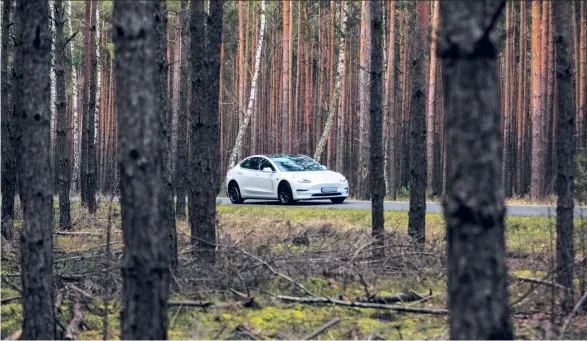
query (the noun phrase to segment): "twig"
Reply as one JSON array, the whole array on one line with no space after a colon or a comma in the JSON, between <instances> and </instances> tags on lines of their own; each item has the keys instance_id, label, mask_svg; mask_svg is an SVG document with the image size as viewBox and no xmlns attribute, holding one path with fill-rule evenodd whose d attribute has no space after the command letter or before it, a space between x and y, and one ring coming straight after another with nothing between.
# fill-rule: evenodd
<instances>
[{"instance_id":1,"label":"twig","mask_svg":"<svg viewBox=\"0 0 587 341\"><path fill-rule=\"evenodd\" d=\"M93 299L93 296L89 293L83 290L72 284L69 284L68 286L79 293L83 296L91 300Z\"/></svg>"},{"instance_id":2,"label":"twig","mask_svg":"<svg viewBox=\"0 0 587 341\"><path fill-rule=\"evenodd\" d=\"M388 296L378 296L360 297L356 300L359 302L365 302L374 303L387 304L401 302L408 302L421 301L427 299L431 297L431 295L423 294L421 295L417 293L411 293L407 294L401 293L399 294L392 294Z\"/></svg>"},{"instance_id":3,"label":"twig","mask_svg":"<svg viewBox=\"0 0 587 341\"><path fill-rule=\"evenodd\" d=\"M553 286L560 289L569 290L566 287L555 282L539 279L527 277L519 276L517 276L516 279L523 282L526 282L538 284L550 286L552 287Z\"/></svg>"},{"instance_id":4,"label":"twig","mask_svg":"<svg viewBox=\"0 0 587 341\"><path fill-rule=\"evenodd\" d=\"M16 297L12 297L4 299L1 300L1 305L10 304L21 299L23 297L19 296L14 296Z\"/></svg>"},{"instance_id":5,"label":"twig","mask_svg":"<svg viewBox=\"0 0 587 341\"><path fill-rule=\"evenodd\" d=\"M272 273L286 280L302 290L307 294L314 297L319 297L313 293L300 283L294 280L288 276L276 270L269 264L267 262L252 254L243 249L237 248L237 250L254 259L266 266Z\"/></svg>"},{"instance_id":6,"label":"twig","mask_svg":"<svg viewBox=\"0 0 587 341\"><path fill-rule=\"evenodd\" d=\"M575 306L572 311L566 319L560 332L559 340L563 338L565 330L566 330L570 322L576 313L587 299L587 292L586 292Z\"/></svg>"},{"instance_id":7,"label":"twig","mask_svg":"<svg viewBox=\"0 0 587 341\"><path fill-rule=\"evenodd\" d=\"M101 233L96 232L78 231L74 231L70 232L66 231L59 231L55 232L56 235L73 236L103 236L103 234Z\"/></svg>"},{"instance_id":8,"label":"twig","mask_svg":"<svg viewBox=\"0 0 587 341\"><path fill-rule=\"evenodd\" d=\"M243 307L243 304L239 302L227 303L216 303L208 301L193 301L188 300L184 301L168 301L168 307L191 307L210 308L214 308L219 309L228 308Z\"/></svg>"},{"instance_id":9,"label":"twig","mask_svg":"<svg viewBox=\"0 0 587 341\"><path fill-rule=\"evenodd\" d=\"M80 304L76 302L74 306L73 313L73 317L68 325L64 334L64 340L75 340L79 334L80 331L79 326L83 320L83 313L81 310Z\"/></svg>"},{"instance_id":10,"label":"twig","mask_svg":"<svg viewBox=\"0 0 587 341\"><path fill-rule=\"evenodd\" d=\"M449 313L446 309L434 309L416 308L393 305L374 303L369 303L352 301L350 302L341 300L322 297L310 298L277 295L276 297L283 301L307 304L325 304L329 303L340 306L379 309L390 310L400 312L423 314L440 315L445 315Z\"/></svg>"},{"instance_id":11,"label":"twig","mask_svg":"<svg viewBox=\"0 0 587 341\"><path fill-rule=\"evenodd\" d=\"M315 339L316 337L324 332L341 321L339 318L336 318L328 322L319 328L311 334L305 337L304 339L307 340Z\"/></svg>"}]
</instances>

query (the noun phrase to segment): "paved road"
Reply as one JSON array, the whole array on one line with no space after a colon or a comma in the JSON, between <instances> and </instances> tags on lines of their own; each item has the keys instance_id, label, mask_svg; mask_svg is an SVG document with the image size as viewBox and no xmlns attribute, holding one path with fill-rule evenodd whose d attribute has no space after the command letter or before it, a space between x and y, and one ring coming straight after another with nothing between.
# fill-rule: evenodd
<instances>
[{"instance_id":1,"label":"paved road","mask_svg":"<svg viewBox=\"0 0 587 341\"><path fill-rule=\"evenodd\" d=\"M506 214L510 216L539 216L552 217L556 216L556 207L545 205L506 205L507 209ZM371 209L371 205L370 201L362 201L348 200L341 204L333 204L328 200L318 200L314 201L303 201L291 206L292 207L325 208L348 209L362 209L367 210ZM383 208L387 211L409 211L409 202L392 202L386 201ZM246 200L243 206L279 206L278 201L252 200ZM442 205L437 203L427 203L426 211L430 213L442 213ZM583 206L581 207L575 207L574 214L576 218L583 216L587 218L587 207ZM217 198L217 204L222 205L231 205L229 198Z\"/></svg>"},{"instance_id":2,"label":"paved road","mask_svg":"<svg viewBox=\"0 0 587 341\"><path fill-rule=\"evenodd\" d=\"M324 208L347 209L360 209L367 210L371 209L371 205L370 201L348 200L341 204L333 204L328 200L315 200L311 201L303 201L287 207ZM556 217L556 207L545 205L506 205L506 214L510 216L533 216ZM409 211L409 202L393 202L387 201L383 203L385 211ZM241 206L281 206L277 201L257 200L249 199ZM442 205L437 203L427 203L427 213L442 213ZM583 217L587 218L587 206L581 206L574 209L574 214L575 218ZM233 205L228 198L217 198L217 205ZM80 197L72 197L71 201L79 201ZM115 196L114 201L119 201ZM55 196L55 200L59 199Z\"/></svg>"}]
</instances>

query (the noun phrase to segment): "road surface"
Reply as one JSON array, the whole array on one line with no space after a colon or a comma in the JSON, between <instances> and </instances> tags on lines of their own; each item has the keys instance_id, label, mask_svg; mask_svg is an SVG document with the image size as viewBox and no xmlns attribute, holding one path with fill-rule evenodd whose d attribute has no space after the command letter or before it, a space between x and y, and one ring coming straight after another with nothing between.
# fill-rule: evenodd
<instances>
[{"instance_id":1,"label":"road surface","mask_svg":"<svg viewBox=\"0 0 587 341\"><path fill-rule=\"evenodd\" d=\"M370 201L347 200L341 204L333 204L328 200L314 200L312 201L302 201L286 207L323 208L348 209L354 209L371 210L371 205ZM556 217L556 207L547 205L506 205L506 215L513 216L531 216ZM398 202L384 201L384 211L409 211L409 202ZM261 206L271 206L276 207L281 205L276 201L247 199L242 207ZM426 211L429 213L442 213L442 205L438 203L427 203ZM574 217L579 218L583 217L587 218L587 206L574 207ZM216 198L217 205L233 205L228 198ZM79 201L81 197L77 196L70 199L73 201ZM119 198L115 197L113 201L117 202ZM59 200L56 196L53 200ZM102 199L101 202L109 201Z\"/></svg>"},{"instance_id":2,"label":"road surface","mask_svg":"<svg viewBox=\"0 0 587 341\"><path fill-rule=\"evenodd\" d=\"M556 207L545 205L506 205L506 214L510 216L533 216L556 217ZM323 208L350 209L362 209L367 210L371 209L371 205L370 201L364 201L348 200L341 204L333 204L328 200L318 200L314 201L303 201L288 207ZM386 201L384 204L384 211L409 211L409 202L394 202ZM241 206L280 206L277 201L255 200L249 199ZM426 211L429 213L442 213L442 205L438 203L427 203ZM587 218L587 207L583 206L574 208L574 214L575 218L583 217ZM217 198L217 205L233 205L228 198Z\"/></svg>"}]
</instances>

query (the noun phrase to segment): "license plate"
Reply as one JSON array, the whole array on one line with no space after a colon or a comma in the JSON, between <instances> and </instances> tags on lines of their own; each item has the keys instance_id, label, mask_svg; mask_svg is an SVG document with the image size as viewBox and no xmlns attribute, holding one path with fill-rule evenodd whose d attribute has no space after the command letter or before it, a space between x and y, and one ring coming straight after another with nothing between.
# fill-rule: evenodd
<instances>
[{"instance_id":1,"label":"license plate","mask_svg":"<svg viewBox=\"0 0 587 341\"><path fill-rule=\"evenodd\" d=\"M335 187L324 187L322 188L321 189L322 193L330 193L337 192L337 188Z\"/></svg>"}]
</instances>

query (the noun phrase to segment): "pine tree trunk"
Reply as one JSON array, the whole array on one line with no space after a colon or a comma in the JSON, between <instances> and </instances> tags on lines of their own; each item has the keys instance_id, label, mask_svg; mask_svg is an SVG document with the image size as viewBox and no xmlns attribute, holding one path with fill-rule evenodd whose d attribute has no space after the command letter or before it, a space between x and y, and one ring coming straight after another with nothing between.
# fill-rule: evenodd
<instances>
[{"instance_id":1,"label":"pine tree trunk","mask_svg":"<svg viewBox=\"0 0 587 341\"><path fill-rule=\"evenodd\" d=\"M450 339L513 339L513 329L509 314L509 303L507 287L507 269L505 257L504 215L505 211L503 191L501 187L501 122L498 98L498 76L497 49L491 38L495 23L505 3L486 1L462 2L446 1L441 3L442 27L438 42L438 52L443 61L444 71L445 113L447 117L447 192L444 199L444 214L447 224L448 256L448 302Z\"/></svg>"},{"instance_id":2,"label":"pine tree trunk","mask_svg":"<svg viewBox=\"0 0 587 341\"><path fill-rule=\"evenodd\" d=\"M577 135L579 139L579 144L580 148L587 148L587 126L586 122L587 110L587 44L587 6L584 1L580 1L580 47L579 45L580 53L580 69L579 76L580 80L579 89L579 119L578 123L579 131Z\"/></svg>"},{"instance_id":3,"label":"pine tree trunk","mask_svg":"<svg viewBox=\"0 0 587 341\"><path fill-rule=\"evenodd\" d=\"M381 4L380 0L375 0L370 3L370 12L368 18L371 32L367 33L370 37L370 69L370 75L369 79L370 85L370 99L369 103L370 109L370 146L371 150L370 157L371 184L372 218L372 235L376 240L376 245L374 255L376 258L383 259L384 255L384 216L383 203L385 194L383 149L381 136L383 132L383 113L381 105L381 89L383 85L382 77L383 73L382 41L383 31L383 25Z\"/></svg>"},{"instance_id":4,"label":"pine tree trunk","mask_svg":"<svg viewBox=\"0 0 587 341\"><path fill-rule=\"evenodd\" d=\"M205 262L214 263L215 259L216 239L216 200L220 187L219 160L218 107L220 59L220 51L222 39L222 27L223 1L219 0L212 2L210 8L210 14L207 18L206 33L204 33L204 18L206 18L201 1L192 0L190 25L194 30L191 34L191 75L193 83L192 94L192 105L190 109L190 160L189 217L192 247L195 256Z\"/></svg>"},{"instance_id":5,"label":"pine tree trunk","mask_svg":"<svg viewBox=\"0 0 587 341\"><path fill-rule=\"evenodd\" d=\"M84 34L84 77L82 105L83 109L81 124L81 159L80 178L81 200L83 206L88 207L88 164L89 156L88 152L89 120L88 108L90 87L91 61L91 50L92 2L91 0L85 0L85 11Z\"/></svg>"},{"instance_id":6,"label":"pine tree trunk","mask_svg":"<svg viewBox=\"0 0 587 341\"><path fill-rule=\"evenodd\" d=\"M68 131L65 102L65 74L64 70L65 64L65 44L63 25L64 27L65 18L63 8L63 0L55 0L54 4L55 38L56 42L55 57L56 85L57 135L57 152L58 166L57 170L59 183L59 208L60 216L59 223L60 229L68 229L71 227L70 214L70 200L69 195L70 191L69 168L69 158L67 146L67 129Z\"/></svg>"},{"instance_id":7,"label":"pine tree trunk","mask_svg":"<svg viewBox=\"0 0 587 341\"><path fill-rule=\"evenodd\" d=\"M531 182L530 199L536 201L544 198L544 165L542 133L542 125L543 119L541 103L542 95L541 81L540 77L541 67L540 49L541 45L540 18L540 2L534 1L532 4L532 21L531 72L532 76L531 87L532 101L531 99L532 121L532 149L531 156L532 162Z\"/></svg>"},{"instance_id":8,"label":"pine tree trunk","mask_svg":"<svg viewBox=\"0 0 587 341\"><path fill-rule=\"evenodd\" d=\"M289 91L288 87L290 83L289 80L289 8L289 1L286 0L282 3L283 7L283 22L282 45L282 79L281 77L282 84L281 88L282 92L281 125L281 152L286 153L290 152L289 148L290 142L288 129L289 127L289 108L288 97Z\"/></svg>"},{"instance_id":9,"label":"pine tree trunk","mask_svg":"<svg viewBox=\"0 0 587 341\"><path fill-rule=\"evenodd\" d=\"M565 290L562 305L563 310L568 313L573 309L573 265L574 261L573 220L573 189L574 185L573 176L575 169L575 142L573 137L575 120L574 103L572 90L573 86L573 76L571 51L570 47L571 33L570 23L568 19L569 7L574 5L573 3L564 1L552 3L553 24L553 30L556 47L556 71L557 111L556 138L557 154L556 191L557 197L556 228L557 282L571 290Z\"/></svg>"},{"instance_id":10,"label":"pine tree trunk","mask_svg":"<svg viewBox=\"0 0 587 341\"><path fill-rule=\"evenodd\" d=\"M186 207L187 173L188 152L187 147L187 127L189 107L188 104L188 95L190 91L189 63L190 55L190 36L189 17L188 0L182 0L181 7L181 68L180 106L179 110L177 130L177 142L175 182L176 206L176 215L177 219L184 220L186 217L185 205Z\"/></svg>"},{"instance_id":11,"label":"pine tree trunk","mask_svg":"<svg viewBox=\"0 0 587 341\"><path fill-rule=\"evenodd\" d=\"M180 90L182 82L181 65L182 67L182 36L181 15L176 13L175 39L173 68L172 66L173 72L172 113L171 134L172 138L171 147L171 159L172 159L171 173L174 177L175 175L177 155L176 156L178 137L178 118L180 114Z\"/></svg>"},{"instance_id":12,"label":"pine tree trunk","mask_svg":"<svg viewBox=\"0 0 587 341\"><path fill-rule=\"evenodd\" d=\"M411 238L420 245L424 245L425 239L426 186L426 105L425 86L426 54L425 50L427 41L428 15L427 1L418 1L416 5L416 16L417 22L415 26L414 47L413 59L411 63L413 74L413 84L411 90L412 104L410 114L411 135L410 142L410 154L411 158L410 167L410 203L408 233Z\"/></svg>"},{"instance_id":13,"label":"pine tree trunk","mask_svg":"<svg viewBox=\"0 0 587 341\"><path fill-rule=\"evenodd\" d=\"M396 156L398 139L397 130L396 97L395 84L396 80L395 71L395 21L396 1L390 1L388 18L389 26L389 38L387 59L388 57L387 68L388 71L387 84L388 89L386 99L388 101L386 114L389 118L389 123L384 128L384 137L388 140L385 144L386 151L384 157L388 164L385 168L387 172L389 181L389 193L393 201L397 198L397 178L396 174L397 156ZM385 132L387 127L387 135Z\"/></svg>"},{"instance_id":14,"label":"pine tree trunk","mask_svg":"<svg viewBox=\"0 0 587 341\"><path fill-rule=\"evenodd\" d=\"M427 184L431 191L432 196L436 196L438 193L438 188L434 187L435 182L434 175L435 163L434 150L435 146L434 135L434 126L436 102L435 103L436 77L436 46L439 11L439 6L438 1L433 1L432 6L432 29L430 47L430 56L427 107L426 113L427 143Z\"/></svg>"},{"instance_id":15,"label":"pine tree trunk","mask_svg":"<svg viewBox=\"0 0 587 341\"><path fill-rule=\"evenodd\" d=\"M168 230L160 227L165 226L165 206L162 200L165 189L165 180L162 171L163 167L160 110L158 90L161 86L157 58L158 43L155 20L144 20L144 18L152 18L161 2L149 1L115 1L113 9L113 39L115 50L115 73L117 86L116 109L119 127L119 165L120 173L123 240L125 248L122 263L123 291L123 311L121 315L121 339L167 339L167 308L170 274Z\"/></svg>"},{"instance_id":16,"label":"pine tree trunk","mask_svg":"<svg viewBox=\"0 0 587 341\"><path fill-rule=\"evenodd\" d=\"M329 106L329 111L326 123L320 139L318 142L314 156L314 159L319 162L324 148L331 132L332 126L337 110L340 93L340 86L341 78L345 73L345 54L341 52L339 58L336 70L336 74L334 81L333 94ZM343 9L342 9L341 32L342 32L339 44L339 50L344 52L346 28L346 22L347 18L346 13L346 2L342 2Z\"/></svg>"},{"instance_id":17,"label":"pine tree trunk","mask_svg":"<svg viewBox=\"0 0 587 341\"><path fill-rule=\"evenodd\" d=\"M360 48L359 52L360 56L359 81L359 135L359 171L357 197L362 200L368 200L370 191L369 171L371 159L370 154L371 150L370 143L371 122L370 121L370 98L371 94L368 95L368 89L372 86L369 78L371 53L371 29L370 6L377 5L363 0L361 10L361 23ZM373 18L374 22L378 19ZM376 109L381 109L380 106Z\"/></svg>"},{"instance_id":18,"label":"pine tree trunk","mask_svg":"<svg viewBox=\"0 0 587 341\"><path fill-rule=\"evenodd\" d=\"M526 31L527 27L526 20L526 4L525 0L521 0L519 4L520 12L520 24L519 47L518 79L517 124L517 167L516 191L518 195L522 196L524 193L524 180L526 176L524 159L525 159L527 152L525 148L524 132L525 132L527 123L526 121L525 104L527 91L526 54Z\"/></svg>"},{"instance_id":19,"label":"pine tree trunk","mask_svg":"<svg viewBox=\"0 0 587 341\"><path fill-rule=\"evenodd\" d=\"M22 305L22 339L30 340L37 339L51 340L56 338L53 289L52 216L52 178L45 173L51 168L50 106L51 34L49 27L49 10L48 1L18 1L16 5L16 42L18 51L16 55L16 78L19 83L15 92L17 99L16 114L20 117L22 124L22 144L14 147L22 148L21 173L21 199L23 211L23 222L20 236Z\"/></svg>"},{"instance_id":20,"label":"pine tree trunk","mask_svg":"<svg viewBox=\"0 0 587 341\"><path fill-rule=\"evenodd\" d=\"M88 146L87 197L88 209L91 214L95 214L97 209L96 202L96 125L97 81L97 68L98 62L96 53L98 25L97 24L97 9L99 4L96 0L92 0L92 7L90 37L91 69L89 77L89 98L87 104L87 111L88 115L87 124L88 138L87 142Z\"/></svg>"},{"instance_id":21,"label":"pine tree trunk","mask_svg":"<svg viewBox=\"0 0 587 341\"><path fill-rule=\"evenodd\" d=\"M14 212L14 200L17 190L17 176L18 166L16 158L17 149L21 147L15 144L16 140L15 122L19 120L14 112L13 93L14 78L12 76L12 70L9 70L9 57L13 52L13 42L10 38L10 30L11 14L14 8L12 0L4 0L2 8L2 37L1 41L2 55L1 66L0 66L2 94L1 107L1 161L2 165L1 180L2 197L1 218L1 233L8 241L12 240ZM15 17L12 21L16 21Z\"/></svg>"}]
</instances>

